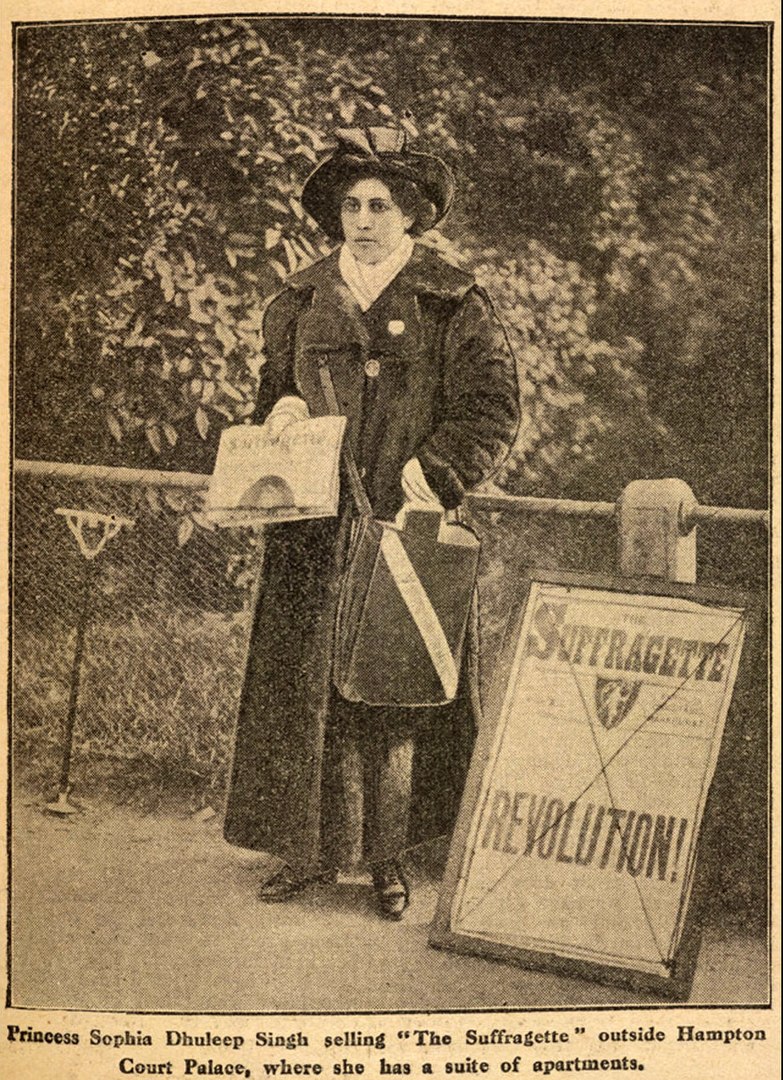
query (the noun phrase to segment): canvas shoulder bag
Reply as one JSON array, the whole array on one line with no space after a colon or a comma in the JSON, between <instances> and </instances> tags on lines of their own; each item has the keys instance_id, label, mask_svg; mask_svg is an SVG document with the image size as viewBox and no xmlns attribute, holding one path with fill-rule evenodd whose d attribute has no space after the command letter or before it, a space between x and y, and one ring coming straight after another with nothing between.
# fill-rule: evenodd
<instances>
[{"instance_id":1,"label":"canvas shoulder bag","mask_svg":"<svg viewBox=\"0 0 783 1080\"><path fill-rule=\"evenodd\" d=\"M336 621L333 679L339 694L351 701L380 706L429 706L447 704L457 693L470 609L477 575L480 543L474 532L462 524L447 523L439 510L410 509L402 527L375 518L348 438L342 446L345 471L358 514L341 584ZM338 416L340 412L326 356L319 360L319 375L328 410Z\"/></svg>"}]
</instances>

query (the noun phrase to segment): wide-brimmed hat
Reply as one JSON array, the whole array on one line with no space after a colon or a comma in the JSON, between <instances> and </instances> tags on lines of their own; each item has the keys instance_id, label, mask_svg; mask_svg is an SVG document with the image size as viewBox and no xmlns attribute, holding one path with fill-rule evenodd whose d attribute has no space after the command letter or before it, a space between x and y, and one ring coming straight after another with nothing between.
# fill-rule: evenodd
<instances>
[{"instance_id":1,"label":"wide-brimmed hat","mask_svg":"<svg viewBox=\"0 0 783 1080\"><path fill-rule=\"evenodd\" d=\"M442 219L451 205L454 192L454 178L448 166L436 156L409 150L406 130L392 127L371 127L365 128L338 129L335 133L338 143L334 152L314 169L303 185L301 203L309 215L314 218L331 239L341 239L342 233L337 192L354 178L376 175L381 179L402 179L413 183L434 208L435 218L428 223L429 228Z\"/></svg>"}]
</instances>

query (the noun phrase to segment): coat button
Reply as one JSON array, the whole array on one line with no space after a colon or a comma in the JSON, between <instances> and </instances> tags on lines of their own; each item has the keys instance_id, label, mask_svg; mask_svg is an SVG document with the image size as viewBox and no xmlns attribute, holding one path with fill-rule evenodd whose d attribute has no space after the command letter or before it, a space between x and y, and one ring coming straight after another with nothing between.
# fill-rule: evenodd
<instances>
[{"instance_id":1,"label":"coat button","mask_svg":"<svg viewBox=\"0 0 783 1080\"><path fill-rule=\"evenodd\" d=\"M381 368L380 361L374 358L371 358L366 361L364 368L365 374L370 378L375 378L379 375Z\"/></svg>"}]
</instances>

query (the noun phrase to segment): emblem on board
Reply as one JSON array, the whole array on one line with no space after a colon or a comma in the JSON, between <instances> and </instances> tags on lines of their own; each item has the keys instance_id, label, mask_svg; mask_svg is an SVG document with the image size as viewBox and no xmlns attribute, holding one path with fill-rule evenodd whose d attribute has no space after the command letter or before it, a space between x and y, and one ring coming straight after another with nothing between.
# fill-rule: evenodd
<instances>
[{"instance_id":1,"label":"emblem on board","mask_svg":"<svg viewBox=\"0 0 783 1080\"><path fill-rule=\"evenodd\" d=\"M597 677L594 694L596 710L599 721L606 730L611 730L618 726L627 717L637 698L641 687L641 682L622 679L612 679Z\"/></svg>"}]
</instances>

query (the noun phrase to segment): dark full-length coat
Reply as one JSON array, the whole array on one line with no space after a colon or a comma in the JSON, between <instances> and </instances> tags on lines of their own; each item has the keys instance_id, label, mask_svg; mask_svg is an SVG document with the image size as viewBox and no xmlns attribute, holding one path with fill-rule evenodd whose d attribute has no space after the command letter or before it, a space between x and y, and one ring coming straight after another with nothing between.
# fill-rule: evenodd
<instances>
[{"instance_id":1,"label":"dark full-length coat","mask_svg":"<svg viewBox=\"0 0 783 1080\"><path fill-rule=\"evenodd\" d=\"M468 274L445 263L429 249L417 244L409 262L369 309L363 313L340 276L336 252L293 277L268 307L264 324L266 362L254 421L263 422L280 396L296 395L305 399L313 416L328 413L318 374L318 358L327 355L341 409L349 419L348 432L377 519L392 520L403 503L401 470L410 457L418 457L427 481L447 509L458 507L466 491L487 477L508 453L516 432L519 414L517 374L507 339L488 298ZM323 857L323 794L332 782L335 702L331 679L335 609L353 505L344 490L340 518L279 524L268 528L263 569L240 708L224 836L235 844L276 854L304 873L315 871ZM416 732L411 829L415 842L451 829L463 785L477 719L477 679L469 647L456 701L436 708L385 710L382 721L413 723Z\"/></svg>"}]
</instances>

